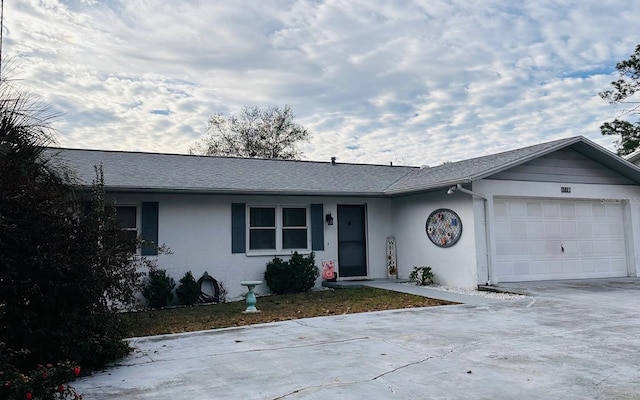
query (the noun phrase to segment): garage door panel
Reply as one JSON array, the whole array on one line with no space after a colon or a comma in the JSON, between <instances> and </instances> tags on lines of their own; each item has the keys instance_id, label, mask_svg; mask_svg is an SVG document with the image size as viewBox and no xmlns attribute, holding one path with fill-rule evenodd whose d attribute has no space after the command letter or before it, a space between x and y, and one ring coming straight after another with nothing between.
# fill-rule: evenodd
<instances>
[{"instance_id":1,"label":"garage door panel","mask_svg":"<svg viewBox=\"0 0 640 400\"><path fill-rule=\"evenodd\" d=\"M625 251L625 245L623 241L621 240L611 240L613 241L609 241L609 248L612 253L616 253L621 254Z\"/></svg>"},{"instance_id":2,"label":"garage door panel","mask_svg":"<svg viewBox=\"0 0 640 400\"><path fill-rule=\"evenodd\" d=\"M527 261L516 261L518 262L514 262L513 269L513 273L516 275L521 275L528 276L530 273L529 266L529 262Z\"/></svg>"},{"instance_id":3,"label":"garage door panel","mask_svg":"<svg viewBox=\"0 0 640 400\"><path fill-rule=\"evenodd\" d=\"M509 254L509 242L507 241L496 241L496 256L500 257L501 256L508 256Z\"/></svg>"},{"instance_id":4,"label":"garage door panel","mask_svg":"<svg viewBox=\"0 0 640 400\"><path fill-rule=\"evenodd\" d=\"M597 256L601 256L608 255L609 253L609 246L608 242L604 241L596 241L593 243L594 247L594 254Z\"/></svg>"},{"instance_id":5,"label":"garage door panel","mask_svg":"<svg viewBox=\"0 0 640 400\"><path fill-rule=\"evenodd\" d=\"M563 264L561 260L549 260L551 261L547 261L549 266L549 271L550 275L557 275L562 273L563 271ZM549 279L555 279L553 278L546 278Z\"/></svg>"},{"instance_id":6,"label":"garage door panel","mask_svg":"<svg viewBox=\"0 0 640 400\"><path fill-rule=\"evenodd\" d=\"M543 205L543 216L546 218L555 218L559 217L560 212L559 209L559 205L555 203L548 202L544 202Z\"/></svg>"},{"instance_id":7,"label":"garage door panel","mask_svg":"<svg viewBox=\"0 0 640 400\"><path fill-rule=\"evenodd\" d=\"M582 270L587 273L591 273L596 272L596 267L597 263L596 260L589 259L587 260L582 260Z\"/></svg>"},{"instance_id":8,"label":"garage door panel","mask_svg":"<svg viewBox=\"0 0 640 400\"><path fill-rule=\"evenodd\" d=\"M602 218L606 217L606 207L602 204L594 204L596 203L592 204L592 212L591 216L594 217L598 218Z\"/></svg>"},{"instance_id":9,"label":"garage door panel","mask_svg":"<svg viewBox=\"0 0 640 400\"><path fill-rule=\"evenodd\" d=\"M581 272L581 263L579 259L566 259L565 261L564 259L563 272L564 272L568 274L575 274Z\"/></svg>"},{"instance_id":10,"label":"garage door panel","mask_svg":"<svg viewBox=\"0 0 640 400\"><path fill-rule=\"evenodd\" d=\"M495 228L495 232L496 238L508 238L510 237L509 230L509 223L505 221L503 222L498 222L498 221L494 224Z\"/></svg>"},{"instance_id":11,"label":"garage door panel","mask_svg":"<svg viewBox=\"0 0 640 400\"><path fill-rule=\"evenodd\" d=\"M537 259L539 260L532 260L530 263L531 273L535 275L543 275L548 274L548 270L547 263L545 260L541 260Z\"/></svg>"},{"instance_id":12,"label":"garage door panel","mask_svg":"<svg viewBox=\"0 0 640 400\"><path fill-rule=\"evenodd\" d=\"M545 242L546 244L546 250L545 254L548 256L558 256L562 255L562 248L561 243L557 240L549 240Z\"/></svg>"},{"instance_id":13,"label":"garage door panel","mask_svg":"<svg viewBox=\"0 0 640 400\"><path fill-rule=\"evenodd\" d=\"M514 217L525 216L525 204L523 203L519 203L509 202L508 205L507 210L508 208L508 214L510 217Z\"/></svg>"},{"instance_id":14,"label":"garage door panel","mask_svg":"<svg viewBox=\"0 0 640 400\"><path fill-rule=\"evenodd\" d=\"M617 223L611 223L608 225L609 231L609 235L613 237L620 238L624 237L624 232L623 227L621 224Z\"/></svg>"},{"instance_id":15,"label":"garage door panel","mask_svg":"<svg viewBox=\"0 0 640 400\"><path fill-rule=\"evenodd\" d=\"M527 237L527 225L525 221L514 221L510 223L510 233L511 237Z\"/></svg>"},{"instance_id":16,"label":"garage door panel","mask_svg":"<svg viewBox=\"0 0 640 400\"><path fill-rule=\"evenodd\" d=\"M620 204L607 204L606 206L605 204L606 213L607 217L618 219L618 218L622 218L623 212L622 213L622 208Z\"/></svg>"},{"instance_id":17,"label":"garage door panel","mask_svg":"<svg viewBox=\"0 0 640 400\"><path fill-rule=\"evenodd\" d=\"M579 250L580 254L581 254L588 257L593 256L595 252L594 249L593 243L590 239L589 241L582 240L578 242Z\"/></svg>"},{"instance_id":18,"label":"garage door panel","mask_svg":"<svg viewBox=\"0 0 640 400\"><path fill-rule=\"evenodd\" d=\"M577 225L575 222L571 221L564 221L560 223L561 229L561 237L565 238L569 237L572 238L577 237Z\"/></svg>"},{"instance_id":19,"label":"garage door panel","mask_svg":"<svg viewBox=\"0 0 640 400\"><path fill-rule=\"evenodd\" d=\"M542 204L538 202L527 202L527 216L530 217L540 217L543 215L542 210Z\"/></svg>"},{"instance_id":20,"label":"garage door panel","mask_svg":"<svg viewBox=\"0 0 640 400\"><path fill-rule=\"evenodd\" d=\"M562 246L564 249L564 254L569 257L573 256L577 256L579 254L579 250L577 241L568 240L564 240L566 241L563 241Z\"/></svg>"},{"instance_id":21,"label":"garage door panel","mask_svg":"<svg viewBox=\"0 0 640 400\"><path fill-rule=\"evenodd\" d=\"M526 226L527 224L527 236L530 238L544 238L545 236L544 229L544 225L542 221L527 221Z\"/></svg>"},{"instance_id":22,"label":"garage door panel","mask_svg":"<svg viewBox=\"0 0 640 400\"><path fill-rule=\"evenodd\" d=\"M541 240L532 240L528 242L529 248L529 255L533 257L540 257L545 255L546 253L545 241Z\"/></svg>"},{"instance_id":23,"label":"garage door panel","mask_svg":"<svg viewBox=\"0 0 640 400\"><path fill-rule=\"evenodd\" d=\"M627 276L627 265L623 213L621 204L604 204L598 201L542 200L528 199L495 199L494 204L494 226L496 241L496 278L501 282L554 279L575 279L595 277L612 277Z\"/></svg>"},{"instance_id":24,"label":"garage door panel","mask_svg":"<svg viewBox=\"0 0 640 400\"><path fill-rule=\"evenodd\" d=\"M590 223L582 222L578 222L577 226L578 238L591 238L593 235L593 225Z\"/></svg>"},{"instance_id":25,"label":"garage door panel","mask_svg":"<svg viewBox=\"0 0 640 400\"><path fill-rule=\"evenodd\" d=\"M618 258L616 259L610 259L610 261L611 271L617 274L625 274L620 276L627 276L627 263L625 258Z\"/></svg>"},{"instance_id":26,"label":"garage door panel","mask_svg":"<svg viewBox=\"0 0 640 400\"><path fill-rule=\"evenodd\" d=\"M575 219L576 214L575 205L570 203L562 203L560 207L560 214L561 218L571 219Z\"/></svg>"},{"instance_id":27,"label":"garage door panel","mask_svg":"<svg viewBox=\"0 0 640 400\"><path fill-rule=\"evenodd\" d=\"M544 224L545 230L545 234L547 238L551 237L558 238L560 237L560 223L556 221L545 221Z\"/></svg>"}]
</instances>

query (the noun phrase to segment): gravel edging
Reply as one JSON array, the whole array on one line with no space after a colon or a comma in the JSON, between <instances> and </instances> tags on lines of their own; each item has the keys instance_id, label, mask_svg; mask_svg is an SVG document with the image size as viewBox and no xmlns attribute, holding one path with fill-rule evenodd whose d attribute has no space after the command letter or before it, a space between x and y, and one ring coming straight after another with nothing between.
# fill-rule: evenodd
<instances>
[{"instance_id":1,"label":"gravel edging","mask_svg":"<svg viewBox=\"0 0 640 400\"><path fill-rule=\"evenodd\" d=\"M528 296L523 294L511 293L494 291L463 288L453 287L434 284L435 285L422 286L416 285L412 283L405 283L405 285L412 285L429 289L438 290L462 294L476 296L493 299L504 300L514 300L527 298Z\"/></svg>"}]
</instances>

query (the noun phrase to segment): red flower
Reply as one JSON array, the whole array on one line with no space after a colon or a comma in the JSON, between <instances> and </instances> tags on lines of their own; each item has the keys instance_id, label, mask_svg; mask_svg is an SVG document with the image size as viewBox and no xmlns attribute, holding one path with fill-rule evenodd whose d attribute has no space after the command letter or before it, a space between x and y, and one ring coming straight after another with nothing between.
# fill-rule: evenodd
<instances>
[{"instance_id":1,"label":"red flower","mask_svg":"<svg viewBox=\"0 0 640 400\"><path fill-rule=\"evenodd\" d=\"M78 376L79 375L81 371L80 367L76 366L77 367L73 368L73 374L74 372L75 376Z\"/></svg>"},{"instance_id":2,"label":"red flower","mask_svg":"<svg viewBox=\"0 0 640 400\"><path fill-rule=\"evenodd\" d=\"M59 393L63 393L65 389L63 385L61 385L58 387L58 391Z\"/></svg>"},{"instance_id":3,"label":"red flower","mask_svg":"<svg viewBox=\"0 0 640 400\"><path fill-rule=\"evenodd\" d=\"M32 396L33 397L31 393L29 392L27 392L25 398L26 396L26 400L32 400Z\"/></svg>"}]
</instances>

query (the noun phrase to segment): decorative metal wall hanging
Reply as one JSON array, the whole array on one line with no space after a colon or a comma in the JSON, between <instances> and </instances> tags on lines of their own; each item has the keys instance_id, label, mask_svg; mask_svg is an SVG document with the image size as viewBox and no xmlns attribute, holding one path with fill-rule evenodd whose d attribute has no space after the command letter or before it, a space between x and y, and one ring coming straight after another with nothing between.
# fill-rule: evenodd
<instances>
[{"instance_id":1,"label":"decorative metal wall hanging","mask_svg":"<svg viewBox=\"0 0 640 400\"><path fill-rule=\"evenodd\" d=\"M429 238L435 245L443 248L450 247L457 243L462 233L462 224L458 214L449 209L445 209L441 208L432 212L427 219L426 226L426 231Z\"/></svg>"}]
</instances>

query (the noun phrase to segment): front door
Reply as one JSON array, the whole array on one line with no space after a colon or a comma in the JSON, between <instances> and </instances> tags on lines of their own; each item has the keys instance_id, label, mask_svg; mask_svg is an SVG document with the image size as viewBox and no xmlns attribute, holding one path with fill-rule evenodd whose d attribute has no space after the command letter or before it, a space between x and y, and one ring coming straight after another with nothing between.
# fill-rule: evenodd
<instances>
[{"instance_id":1,"label":"front door","mask_svg":"<svg viewBox=\"0 0 640 400\"><path fill-rule=\"evenodd\" d=\"M367 277L366 252L365 217L365 205L337 205L338 221L338 277Z\"/></svg>"}]
</instances>

